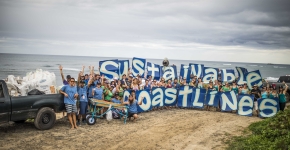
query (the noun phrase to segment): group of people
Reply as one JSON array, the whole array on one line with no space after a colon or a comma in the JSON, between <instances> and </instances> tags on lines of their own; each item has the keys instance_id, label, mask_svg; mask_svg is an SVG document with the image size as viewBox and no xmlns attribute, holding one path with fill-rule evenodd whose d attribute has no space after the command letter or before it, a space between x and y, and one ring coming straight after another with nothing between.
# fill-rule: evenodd
<instances>
[{"instance_id":1,"label":"group of people","mask_svg":"<svg viewBox=\"0 0 290 150\"><path fill-rule=\"evenodd\" d=\"M204 83L201 79L194 75L190 75L190 81L188 82L186 78L176 78L172 81L170 80L166 81L162 76L158 82L150 76L144 79L139 75L134 78L129 67L128 74L123 74L121 80L116 77L112 80L107 79L99 74L95 74L93 66L89 66L89 74L84 74L85 65L83 66L76 80L69 75L67 75L65 80L61 65L59 67L64 86L60 89L60 93L64 95L64 101L68 118L71 124L72 128L75 128L82 123L86 124L85 116L88 109L88 101L92 98L100 100L103 100L115 103L120 103L128 105L128 116L129 118L133 117L134 122L138 118L137 111L137 105L141 105L143 99L137 103L135 92L139 90L150 90L154 87L174 88L178 89L182 86L188 85L193 87L206 89L209 91L215 90L221 92L234 91L236 95L243 94L254 94L254 108L258 114L258 109L257 100L260 98L272 98L277 97L280 101L280 109L283 111L285 107L286 101L285 95L288 88L287 83L283 89L282 85L277 92L275 87L269 85L265 86L260 90L256 84L251 91L246 84L241 85L237 85L235 81L230 84L227 82L223 83L219 80L211 81L208 83ZM124 91L128 89L132 91L127 102L123 101L123 97ZM209 111L209 106L205 109ZM79 115L76 117L77 112Z\"/></svg>"}]
</instances>

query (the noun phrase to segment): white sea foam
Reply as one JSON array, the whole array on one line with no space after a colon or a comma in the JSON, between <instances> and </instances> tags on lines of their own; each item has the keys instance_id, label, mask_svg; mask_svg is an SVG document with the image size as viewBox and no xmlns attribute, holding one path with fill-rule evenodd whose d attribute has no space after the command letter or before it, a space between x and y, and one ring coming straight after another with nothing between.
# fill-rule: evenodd
<instances>
[{"instance_id":1,"label":"white sea foam","mask_svg":"<svg viewBox=\"0 0 290 150\"><path fill-rule=\"evenodd\" d=\"M67 70L76 71L82 71L80 69L72 68L63 68L63 70Z\"/></svg>"},{"instance_id":2,"label":"white sea foam","mask_svg":"<svg viewBox=\"0 0 290 150\"><path fill-rule=\"evenodd\" d=\"M225 65L232 65L230 64L222 64Z\"/></svg>"},{"instance_id":3,"label":"white sea foam","mask_svg":"<svg viewBox=\"0 0 290 150\"><path fill-rule=\"evenodd\" d=\"M251 66L258 66L256 65L248 65Z\"/></svg>"}]
</instances>

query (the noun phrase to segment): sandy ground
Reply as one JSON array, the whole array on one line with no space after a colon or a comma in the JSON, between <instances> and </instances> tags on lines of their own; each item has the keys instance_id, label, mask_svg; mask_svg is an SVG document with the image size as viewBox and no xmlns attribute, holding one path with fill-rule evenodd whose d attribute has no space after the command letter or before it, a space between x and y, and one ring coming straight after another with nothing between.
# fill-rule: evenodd
<instances>
[{"instance_id":1,"label":"sandy ground","mask_svg":"<svg viewBox=\"0 0 290 150\"><path fill-rule=\"evenodd\" d=\"M246 117L237 115L234 113L226 113L210 111L206 111L187 109L171 109L169 110L161 110L148 112L140 114L140 119L136 122L129 121L125 124L119 120L114 120L108 123L106 120L102 119L97 120L97 124L93 125L83 125L76 129L70 130L69 122L66 118L59 119L63 114L57 114L58 119L52 129L44 131L37 130L32 123L28 122L21 124L14 124L0 127L0 149L71 149L69 150L78 149L146 149L197 149L201 150L214 149L224 149L225 145L224 141L234 135L239 135L243 129L253 122L260 121L258 117Z\"/></svg>"}]
</instances>

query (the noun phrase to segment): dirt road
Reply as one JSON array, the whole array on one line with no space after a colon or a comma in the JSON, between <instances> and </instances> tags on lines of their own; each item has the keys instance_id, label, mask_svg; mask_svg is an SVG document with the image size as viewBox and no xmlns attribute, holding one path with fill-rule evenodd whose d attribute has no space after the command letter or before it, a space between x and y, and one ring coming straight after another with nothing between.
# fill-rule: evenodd
<instances>
[{"instance_id":1,"label":"dirt road","mask_svg":"<svg viewBox=\"0 0 290 150\"><path fill-rule=\"evenodd\" d=\"M239 135L243 129L253 122L259 121L260 119L256 117L246 117L237 115L234 113L211 112L187 109L172 109L170 110L165 110L153 111L140 114L140 119L136 122L129 121L127 124L123 124L120 120L114 120L109 123L105 119L98 120L97 124L92 126L87 125L83 125L76 129L70 130L69 122L65 118L58 119L53 129L42 131L37 130L32 123L27 122L23 124L16 124L8 126L0 126L0 149L71 149L69 150L78 149L146 149L197 149L201 150L216 149L224 149L225 145L222 141L230 135ZM57 114L57 117L60 118L61 114Z\"/></svg>"}]
</instances>

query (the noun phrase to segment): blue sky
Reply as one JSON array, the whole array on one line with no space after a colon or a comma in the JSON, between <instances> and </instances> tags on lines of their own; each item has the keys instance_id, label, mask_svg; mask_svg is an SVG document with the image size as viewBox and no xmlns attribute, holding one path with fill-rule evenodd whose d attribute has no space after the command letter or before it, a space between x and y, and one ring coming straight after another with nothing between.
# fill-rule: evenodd
<instances>
[{"instance_id":1,"label":"blue sky","mask_svg":"<svg viewBox=\"0 0 290 150\"><path fill-rule=\"evenodd\" d=\"M0 5L0 53L46 54L91 56L122 57L164 58L175 59L221 61L290 64L290 18L289 1L285 0L246 0L242 1L222 0L218 1L212 0L203 1L199 0L188 1L184 0L175 1L169 0L153 0L143 1L125 0L111 1L89 0L85 1L69 0L51 0L47 1L31 0L27 1L15 0L1 0Z\"/></svg>"}]
</instances>

